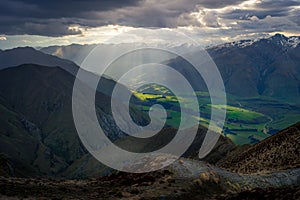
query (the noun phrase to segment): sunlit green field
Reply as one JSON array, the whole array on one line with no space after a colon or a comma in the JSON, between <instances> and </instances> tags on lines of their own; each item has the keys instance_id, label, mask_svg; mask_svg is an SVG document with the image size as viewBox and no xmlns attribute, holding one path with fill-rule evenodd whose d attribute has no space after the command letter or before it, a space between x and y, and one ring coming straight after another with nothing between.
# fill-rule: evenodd
<instances>
[{"instance_id":1,"label":"sunlit green field","mask_svg":"<svg viewBox=\"0 0 300 200\"><path fill-rule=\"evenodd\" d=\"M199 104L200 116L194 112L196 109L190 106L188 97L180 100L185 102L184 112L192 113L191 115L198 120L200 125L208 128L210 122L213 130L218 132L229 138L235 143L240 145L245 144L254 144L268 137L276 131L280 130L296 122L299 120L300 112L296 109L292 115L294 116L286 116L289 114L284 115L284 112L277 109L278 104L276 108L272 108L272 106L265 106L260 110L261 106L257 105L257 101L253 103L241 100L237 103L231 100L227 105L211 105L209 94L206 92L196 92ZM156 103L165 105L169 108L165 109L170 116L166 122L168 126L174 127L178 127L178 125L181 121L180 106L176 97L171 94L165 89L158 86L156 87L147 88L147 92L143 91L133 91L134 96L143 103L135 105L144 112L147 113L152 105ZM226 120L223 129L216 123L210 121L210 114L212 107L215 109L226 109ZM189 121L184 121L185 125L189 127ZM280 112L273 116L274 110ZM259 106L256 109L255 106Z\"/></svg>"}]
</instances>

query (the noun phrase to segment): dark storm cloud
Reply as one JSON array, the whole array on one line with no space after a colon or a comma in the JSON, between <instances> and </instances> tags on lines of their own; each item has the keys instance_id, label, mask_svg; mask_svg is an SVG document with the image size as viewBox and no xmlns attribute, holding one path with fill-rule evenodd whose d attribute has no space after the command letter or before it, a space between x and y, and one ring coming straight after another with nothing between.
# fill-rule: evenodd
<instances>
[{"instance_id":1,"label":"dark storm cloud","mask_svg":"<svg viewBox=\"0 0 300 200\"><path fill-rule=\"evenodd\" d=\"M185 25L190 23L195 25L199 25L197 21L184 14L195 10L196 6L212 8L219 8L227 5L236 4L242 0L230 0L226 1L212 0L192 0L188 1L184 0L117 0L54 0L50 1L34 0L0 0L1 4L0 9L0 34L5 34L9 35L22 34L42 35L51 36L58 36L76 34L80 34L80 31L74 31L67 29L71 25L76 24L87 27L93 27L110 24L117 24L138 27L175 27L179 25Z\"/></svg>"},{"instance_id":2,"label":"dark storm cloud","mask_svg":"<svg viewBox=\"0 0 300 200\"><path fill-rule=\"evenodd\" d=\"M106 11L99 13L100 19L106 19L109 23L137 27L168 27L172 28L180 26L189 26L191 25L199 27L205 26L206 27L217 28L221 26L220 21L228 20L232 22L235 21L248 20L254 16L261 20L265 19L268 16L286 18L299 22L299 18L293 17L299 15L299 8L295 10L294 7L300 5L300 1L288 0L283 1L281 0L266 0L254 3L255 2L249 2L246 4L241 6L241 4L247 1L231 0L227 1L213 0L188 0L188 4L186 0L145 0L137 7L129 7L117 9L116 11ZM201 16L201 20L191 16L190 12L198 12L204 8L212 11L202 10ZM227 10L221 12L215 9L227 7ZM229 9L234 6L236 9ZM254 23L252 27L256 27ZM269 22L265 20L264 22Z\"/></svg>"},{"instance_id":3,"label":"dark storm cloud","mask_svg":"<svg viewBox=\"0 0 300 200\"><path fill-rule=\"evenodd\" d=\"M101 11L112 10L126 6L133 6L138 4L141 0L63 0L51 0L47 1L39 0L0 0L0 34L14 35L19 34L31 34L35 35L58 36L74 34L80 34L80 32L73 31L68 29L69 25L75 24L79 24L83 21L91 20L90 25L96 26L105 24L105 21L99 20L95 20L97 17L96 13Z\"/></svg>"},{"instance_id":4,"label":"dark storm cloud","mask_svg":"<svg viewBox=\"0 0 300 200\"><path fill-rule=\"evenodd\" d=\"M288 19L295 24L299 24L298 16L299 10L293 10L292 8L300 4L299 0L266 0L251 7L231 10L220 13L216 11L201 13L204 15L200 20L190 15L191 12L197 12L204 8L212 9L228 7L235 5L239 5L244 0L117 0L54 0L50 1L36 0L0 0L0 34L12 35L19 34L45 35L48 36L59 36L77 34L82 34L79 30L71 30L67 28L71 25L79 25L85 27L95 27L105 25L114 24L137 27L174 27L191 25L200 27L203 26L217 28L221 26L218 20L227 20L231 21L238 20L241 28L248 27L255 29L255 22L251 21L251 17L255 17L262 21L256 24L268 23L271 19L265 20L267 16L277 17L284 22Z\"/></svg>"},{"instance_id":5,"label":"dark storm cloud","mask_svg":"<svg viewBox=\"0 0 300 200\"><path fill-rule=\"evenodd\" d=\"M118 9L117 12L113 11L109 11L100 13L101 18L106 18L110 23L114 23L122 25L137 27L166 27L173 28L179 26L188 26L186 25L202 26L197 19L191 17L189 14L194 11L198 11L199 8L221 8L225 6L234 5L243 2L242 0L230 0L226 1L214 0L172 0L174 1L166 0L145 0L137 7L130 7Z\"/></svg>"},{"instance_id":6,"label":"dark storm cloud","mask_svg":"<svg viewBox=\"0 0 300 200\"><path fill-rule=\"evenodd\" d=\"M90 13L94 11L102 11L114 9L132 5L137 5L140 0L51 0L47 1L39 0L1 0L1 4L0 11L1 15L6 16L4 15L10 16L8 15L19 17L45 18L51 18L74 17L90 17Z\"/></svg>"}]
</instances>

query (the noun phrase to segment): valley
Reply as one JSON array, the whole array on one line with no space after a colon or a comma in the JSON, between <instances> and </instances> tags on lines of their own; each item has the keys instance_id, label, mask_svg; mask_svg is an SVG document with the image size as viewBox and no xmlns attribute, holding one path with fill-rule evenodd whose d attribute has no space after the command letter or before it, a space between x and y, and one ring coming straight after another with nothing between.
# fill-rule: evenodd
<instances>
[{"instance_id":1,"label":"valley","mask_svg":"<svg viewBox=\"0 0 300 200\"><path fill-rule=\"evenodd\" d=\"M300 200L300 0L175 0L55 0L51 1L25 0L0 0L0 200Z\"/></svg>"},{"instance_id":2,"label":"valley","mask_svg":"<svg viewBox=\"0 0 300 200\"><path fill-rule=\"evenodd\" d=\"M284 102L279 102L266 97L241 98L230 95L228 97L228 105L213 105L214 109L227 109L227 117L224 125L224 129L221 130L215 122L211 122L214 124L214 130L231 139L236 145L250 144L254 144L289 126L298 122L300 114L300 107L297 105ZM133 94L141 101L136 103L137 108L147 114L151 106L155 103L164 105L170 115L166 123L170 126L177 126L181 119L180 110L180 106L175 96L170 93L167 88L155 85L151 85L137 91L133 91ZM200 107L200 117L196 116L192 116L199 119L199 124L205 127L208 127L210 120L211 105L209 93L197 91L196 93ZM193 108L189 107L189 102L188 95L186 95L183 111L192 113Z\"/></svg>"},{"instance_id":3,"label":"valley","mask_svg":"<svg viewBox=\"0 0 300 200\"><path fill-rule=\"evenodd\" d=\"M299 122L300 118L299 91L299 45L285 46L279 41L287 39L277 35L270 38L259 40L243 45L246 41L207 48L216 63L224 80L228 105L217 104L213 105L202 79L195 75L188 63L181 59L169 60L167 63L183 75L192 85L199 104L200 115L191 104L192 95L179 88L180 97L175 96L168 88L155 84L145 85L134 90L121 84L123 92L130 94L129 115L137 125L144 126L153 121L165 120L164 128L154 136L146 139L132 137L118 127L112 115L111 102L112 92L117 81L107 76L101 77L95 96L95 106L98 123L113 144L129 152L148 153L166 146L176 135L180 123L184 124L184 130L187 135L193 134L195 126L189 119L195 119L200 122L195 137L192 143L179 159L172 164L158 171L142 174L118 172L101 163L89 153L78 136L72 113L72 95L75 76L80 67L71 61L47 54L29 47L0 51L0 91L0 199L139 199L250 199L287 199L299 199ZM130 160L125 167L137 172L151 169L162 162L169 162L170 157L161 155L152 158L145 156L146 163L141 165L139 161ZM202 146L210 123L213 131L221 134L213 149L206 157L199 159L199 150ZM113 98L119 103L117 109L122 125L127 125L128 115L124 115L127 104L121 98ZM84 90L79 92L80 98L85 98L90 89L89 84L96 80L96 74L85 71L85 76L90 82L84 82ZM210 120L212 110L219 112L226 110L227 114L223 128L219 122ZM64 51L72 60L81 48L86 54L90 47L86 49L76 45L76 51L67 53L74 45ZM154 115L150 115L154 104L162 105ZM273 56L274 49L283 52L284 56ZM187 118L181 121L182 113L187 114ZM91 121L87 121L87 131ZM96 147L105 149L97 143ZM171 82L176 80L170 76ZM262 46L267 48L261 51Z\"/></svg>"}]
</instances>

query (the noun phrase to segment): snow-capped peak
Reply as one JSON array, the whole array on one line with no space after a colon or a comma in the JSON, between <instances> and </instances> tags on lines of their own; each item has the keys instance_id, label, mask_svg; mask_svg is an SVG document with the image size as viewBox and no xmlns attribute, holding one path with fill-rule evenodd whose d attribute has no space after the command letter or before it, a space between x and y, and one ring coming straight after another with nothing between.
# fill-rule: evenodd
<instances>
[{"instance_id":1,"label":"snow-capped peak","mask_svg":"<svg viewBox=\"0 0 300 200\"><path fill-rule=\"evenodd\" d=\"M289 47L296 48L300 43L300 37L291 37L289 38L288 39L287 44Z\"/></svg>"},{"instance_id":2,"label":"snow-capped peak","mask_svg":"<svg viewBox=\"0 0 300 200\"><path fill-rule=\"evenodd\" d=\"M300 41L300 37L295 36L289 37L287 37L281 34L277 34L267 39L270 41L273 41L277 43L277 45L281 45L281 46L289 48L295 48L299 45Z\"/></svg>"},{"instance_id":3,"label":"snow-capped peak","mask_svg":"<svg viewBox=\"0 0 300 200\"><path fill-rule=\"evenodd\" d=\"M274 34L276 35L266 38L261 38L244 40L236 41L223 44L216 46L218 48L225 48L232 47L245 48L245 47L253 45L253 44L261 41L265 41L268 43L274 43L280 46L287 48L296 48L300 43L300 37L298 36L287 37L281 34Z\"/></svg>"}]
</instances>

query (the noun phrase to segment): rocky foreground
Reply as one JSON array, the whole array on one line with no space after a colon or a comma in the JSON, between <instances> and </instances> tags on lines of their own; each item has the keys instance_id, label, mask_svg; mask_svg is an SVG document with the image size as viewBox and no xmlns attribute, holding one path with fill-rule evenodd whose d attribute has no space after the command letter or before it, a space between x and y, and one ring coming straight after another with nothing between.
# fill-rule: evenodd
<instances>
[{"instance_id":1,"label":"rocky foreground","mask_svg":"<svg viewBox=\"0 0 300 200\"><path fill-rule=\"evenodd\" d=\"M1 199L131 199L135 200L146 199L256 199L260 198L267 199L300 199L300 168L259 175L241 175L221 169L199 161L184 159L180 159L165 169L154 172L143 174L132 174L117 172L105 177L82 180L64 180L8 178L0 177L0 187Z\"/></svg>"},{"instance_id":2,"label":"rocky foreground","mask_svg":"<svg viewBox=\"0 0 300 200\"><path fill-rule=\"evenodd\" d=\"M262 189L258 188L252 189L248 189L241 191L225 191L217 184L213 182L203 183L196 181L191 182L170 178L168 175L159 177L146 175L140 176L130 176L120 181L114 178L110 177L99 179L93 179L85 181L56 180L20 179L0 179L1 193L0 199L72 199L135 199L139 200L146 199L227 199L292 199L300 199L300 187L294 187L268 188Z\"/></svg>"}]
</instances>

